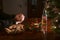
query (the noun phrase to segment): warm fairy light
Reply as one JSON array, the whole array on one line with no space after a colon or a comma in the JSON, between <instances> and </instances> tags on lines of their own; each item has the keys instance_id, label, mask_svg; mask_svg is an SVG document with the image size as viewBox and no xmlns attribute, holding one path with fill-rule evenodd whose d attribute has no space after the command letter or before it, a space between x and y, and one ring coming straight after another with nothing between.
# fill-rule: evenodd
<instances>
[{"instance_id":1,"label":"warm fairy light","mask_svg":"<svg viewBox=\"0 0 60 40\"><path fill-rule=\"evenodd\" d=\"M34 25L39 25L39 23L34 23Z\"/></svg>"},{"instance_id":2,"label":"warm fairy light","mask_svg":"<svg viewBox=\"0 0 60 40\"><path fill-rule=\"evenodd\" d=\"M58 22L58 20L55 21Z\"/></svg>"}]
</instances>

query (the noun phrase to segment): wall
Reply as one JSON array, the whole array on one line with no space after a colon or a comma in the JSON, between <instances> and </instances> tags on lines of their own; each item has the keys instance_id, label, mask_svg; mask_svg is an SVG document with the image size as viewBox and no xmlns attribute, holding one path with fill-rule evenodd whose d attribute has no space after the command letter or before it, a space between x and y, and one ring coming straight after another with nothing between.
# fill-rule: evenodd
<instances>
[{"instance_id":1,"label":"wall","mask_svg":"<svg viewBox=\"0 0 60 40\"><path fill-rule=\"evenodd\" d=\"M0 0L0 9L2 9L2 0Z\"/></svg>"},{"instance_id":2,"label":"wall","mask_svg":"<svg viewBox=\"0 0 60 40\"><path fill-rule=\"evenodd\" d=\"M23 12L27 18L27 0L3 0L3 12L4 12L11 15L14 14L21 12Z\"/></svg>"}]
</instances>

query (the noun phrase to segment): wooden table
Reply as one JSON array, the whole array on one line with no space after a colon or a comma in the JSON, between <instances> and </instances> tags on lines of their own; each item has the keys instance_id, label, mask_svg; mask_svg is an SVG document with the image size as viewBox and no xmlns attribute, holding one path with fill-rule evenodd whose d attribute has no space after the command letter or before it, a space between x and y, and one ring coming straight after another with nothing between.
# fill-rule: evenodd
<instances>
[{"instance_id":1,"label":"wooden table","mask_svg":"<svg viewBox=\"0 0 60 40\"><path fill-rule=\"evenodd\" d=\"M0 40L45 40L44 36L42 32L34 32L30 31L26 31L18 34L7 34L3 32L0 32ZM57 40L55 34L52 32L48 33L47 32L46 39L47 40L55 40L56 39Z\"/></svg>"}]
</instances>

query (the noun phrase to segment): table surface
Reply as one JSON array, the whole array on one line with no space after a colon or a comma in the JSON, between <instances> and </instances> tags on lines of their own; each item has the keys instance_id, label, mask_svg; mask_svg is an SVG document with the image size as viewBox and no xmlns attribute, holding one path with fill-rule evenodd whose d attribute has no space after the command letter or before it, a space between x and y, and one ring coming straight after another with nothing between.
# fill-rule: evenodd
<instances>
[{"instance_id":1,"label":"table surface","mask_svg":"<svg viewBox=\"0 0 60 40\"><path fill-rule=\"evenodd\" d=\"M17 34L7 34L3 32L0 32L0 39L3 40L58 40L60 36L55 36L57 35L53 32L47 33L47 35L45 35L41 32L36 32L27 31Z\"/></svg>"}]
</instances>

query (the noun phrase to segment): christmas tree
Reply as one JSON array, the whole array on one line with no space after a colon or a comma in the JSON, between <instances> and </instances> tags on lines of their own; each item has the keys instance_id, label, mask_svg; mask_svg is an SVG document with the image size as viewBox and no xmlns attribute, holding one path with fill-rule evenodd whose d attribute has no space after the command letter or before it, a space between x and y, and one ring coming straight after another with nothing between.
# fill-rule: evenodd
<instances>
[{"instance_id":1,"label":"christmas tree","mask_svg":"<svg viewBox=\"0 0 60 40\"><path fill-rule=\"evenodd\" d=\"M58 29L60 29L60 22L59 24L60 20L60 0L46 0L45 3L45 10L47 14L49 19L51 19L52 27Z\"/></svg>"}]
</instances>

